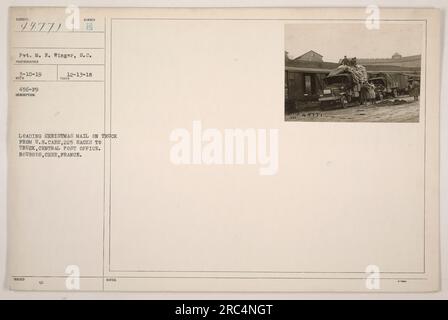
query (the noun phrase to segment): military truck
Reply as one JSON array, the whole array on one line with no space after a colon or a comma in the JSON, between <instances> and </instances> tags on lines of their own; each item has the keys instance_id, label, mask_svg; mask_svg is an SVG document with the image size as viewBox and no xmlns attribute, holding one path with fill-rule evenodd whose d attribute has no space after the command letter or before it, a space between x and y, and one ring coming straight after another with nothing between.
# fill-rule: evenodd
<instances>
[{"instance_id":1,"label":"military truck","mask_svg":"<svg viewBox=\"0 0 448 320\"><path fill-rule=\"evenodd\" d=\"M324 84L322 93L319 98L320 108L325 109L336 107L340 107L345 108L351 105L355 102L360 102L361 90L363 90L363 86L367 81L367 73L365 67L360 65L352 66L341 65L336 69L331 71L329 75L324 80Z\"/></svg>"},{"instance_id":2,"label":"military truck","mask_svg":"<svg viewBox=\"0 0 448 320\"><path fill-rule=\"evenodd\" d=\"M400 73L383 73L375 73L369 74L369 82L375 86L375 90L378 96L381 96L385 98L395 98L399 95L408 94L409 75Z\"/></svg>"}]
</instances>

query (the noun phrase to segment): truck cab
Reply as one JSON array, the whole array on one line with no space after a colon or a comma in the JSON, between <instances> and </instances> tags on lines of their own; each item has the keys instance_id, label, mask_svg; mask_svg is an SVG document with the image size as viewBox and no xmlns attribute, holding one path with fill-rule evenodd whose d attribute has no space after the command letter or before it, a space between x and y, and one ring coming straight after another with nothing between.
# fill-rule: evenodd
<instances>
[{"instance_id":1,"label":"truck cab","mask_svg":"<svg viewBox=\"0 0 448 320\"><path fill-rule=\"evenodd\" d=\"M324 88L322 93L319 98L319 101L321 108L326 108L335 107L339 106L345 108L353 100L359 97L359 92L360 88L353 79L352 75L349 73L339 73L341 74L327 76L324 80Z\"/></svg>"}]
</instances>

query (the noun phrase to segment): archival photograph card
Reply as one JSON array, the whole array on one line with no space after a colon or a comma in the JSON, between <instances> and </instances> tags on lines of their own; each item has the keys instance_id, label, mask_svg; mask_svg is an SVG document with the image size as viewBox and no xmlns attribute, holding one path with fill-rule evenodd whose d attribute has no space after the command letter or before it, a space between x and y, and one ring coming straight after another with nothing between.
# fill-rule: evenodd
<instances>
[{"instance_id":1,"label":"archival photograph card","mask_svg":"<svg viewBox=\"0 0 448 320\"><path fill-rule=\"evenodd\" d=\"M342 292L426 292L439 290L439 108L440 86L440 11L433 9L297 9L202 9L86 8L70 7L13 7L9 13L8 214L8 259L9 285L12 290L283 292L313 291Z\"/></svg>"}]
</instances>

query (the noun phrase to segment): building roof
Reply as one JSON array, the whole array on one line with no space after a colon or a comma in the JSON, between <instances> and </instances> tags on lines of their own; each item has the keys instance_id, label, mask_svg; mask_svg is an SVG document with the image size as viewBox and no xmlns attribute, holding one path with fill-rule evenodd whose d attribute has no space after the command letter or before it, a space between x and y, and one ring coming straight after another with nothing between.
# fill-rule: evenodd
<instances>
[{"instance_id":1,"label":"building roof","mask_svg":"<svg viewBox=\"0 0 448 320\"><path fill-rule=\"evenodd\" d=\"M318 53L313 50L309 50L309 51L299 56L292 60L296 60L299 59L306 55L310 53L312 53L321 57L323 57L322 55Z\"/></svg>"},{"instance_id":2,"label":"building roof","mask_svg":"<svg viewBox=\"0 0 448 320\"><path fill-rule=\"evenodd\" d=\"M358 58L357 61L362 64L363 63L373 63L375 64L386 63L395 62L393 63L403 62L407 62L412 61L421 60L421 55L413 55L411 56L403 56L399 58Z\"/></svg>"},{"instance_id":3,"label":"building roof","mask_svg":"<svg viewBox=\"0 0 448 320\"><path fill-rule=\"evenodd\" d=\"M285 62L287 67L304 68L322 69L326 69L331 70L336 68L340 65L338 63L326 62L316 61L298 60L298 58L295 58L297 59L287 61Z\"/></svg>"},{"instance_id":4,"label":"building roof","mask_svg":"<svg viewBox=\"0 0 448 320\"><path fill-rule=\"evenodd\" d=\"M327 62L312 61L308 61L293 59L295 60L286 60L285 63L286 70L306 72L313 73L328 73L332 70L337 68L341 64L337 63ZM380 72L401 73L405 73L420 74L420 67L405 67L390 65L382 65L376 64L374 65L365 65L367 72Z\"/></svg>"}]
</instances>

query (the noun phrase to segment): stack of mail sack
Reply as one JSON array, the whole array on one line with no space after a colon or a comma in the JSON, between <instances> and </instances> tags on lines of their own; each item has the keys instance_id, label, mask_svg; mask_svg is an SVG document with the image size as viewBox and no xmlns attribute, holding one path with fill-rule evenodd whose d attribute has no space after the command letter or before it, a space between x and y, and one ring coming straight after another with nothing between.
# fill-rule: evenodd
<instances>
[{"instance_id":1,"label":"stack of mail sack","mask_svg":"<svg viewBox=\"0 0 448 320\"><path fill-rule=\"evenodd\" d=\"M355 66L341 65L337 68L331 71L329 75L330 76L332 76L344 73L349 73L351 74L354 81L359 85L361 85L367 82L368 78L366 69L363 65L356 64Z\"/></svg>"}]
</instances>

